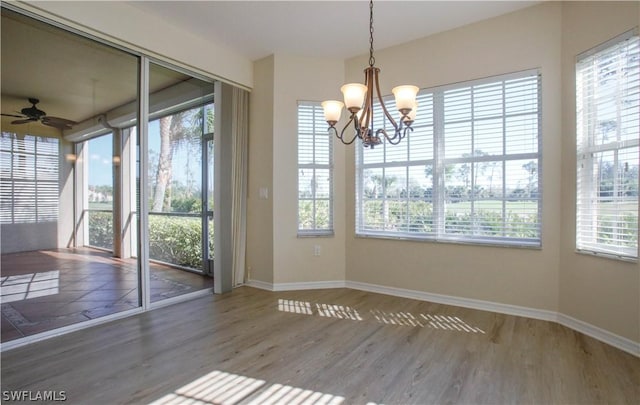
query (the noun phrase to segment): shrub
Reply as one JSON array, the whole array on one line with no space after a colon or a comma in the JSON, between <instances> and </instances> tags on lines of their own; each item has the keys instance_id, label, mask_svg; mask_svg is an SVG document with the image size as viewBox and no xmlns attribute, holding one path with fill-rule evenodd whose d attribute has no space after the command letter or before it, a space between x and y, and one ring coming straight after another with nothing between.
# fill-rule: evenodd
<instances>
[{"instance_id":1,"label":"shrub","mask_svg":"<svg viewBox=\"0 0 640 405\"><path fill-rule=\"evenodd\" d=\"M202 269L202 225L200 217L177 217L149 215L149 255L150 259L166 262L192 268L198 269Z\"/></svg>"},{"instance_id":2,"label":"shrub","mask_svg":"<svg viewBox=\"0 0 640 405\"><path fill-rule=\"evenodd\" d=\"M149 255L151 259L196 269L202 269L202 226L200 217L186 217L149 215ZM112 212L93 212L88 212L89 220L89 245L106 249L113 250ZM210 232L211 251L213 252L213 232Z\"/></svg>"},{"instance_id":3,"label":"shrub","mask_svg":"<svg viewBox=\"0 0 640 405\"><path fill-rule=\"evenodd\" d=\"M106 249L111 250L113 249L113 227L112 212L105 212L87 211L89 232L89 245Z\"/></svg>"}]
</instances>

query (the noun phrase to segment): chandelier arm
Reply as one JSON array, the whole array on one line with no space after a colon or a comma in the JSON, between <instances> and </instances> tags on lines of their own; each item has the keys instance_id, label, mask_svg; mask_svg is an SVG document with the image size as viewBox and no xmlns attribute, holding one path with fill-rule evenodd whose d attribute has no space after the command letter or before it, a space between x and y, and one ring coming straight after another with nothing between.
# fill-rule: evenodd
<instances>
[{"instance_id":1,"label":"chandelier arm","mask_svg":"<svg viewBox=\"0 0 640 405\"><path fill-rule=\"evenodd\" d=\"M402 136L399 136L399 132L398 131L394 131L394 136L389 136L386 130L382 128L376 131L376 135L378 138L380 133L383 135L387 142L388 142L393 145L397 145L402 139Z\"/></svg>"},{"instance_id":2,"label":"chandelier arm","mask_svg":"<svg viewBox=\"0 0 640 405\"><path fill-rule=\"evenodd\" d=\"M402 130L395 131L395 133L393 137L388 136L388 134L383 130L378 130L378 132L382 132L388 142L392 145L397 145L406 137L408 133L413 131L413 128L407 126Z\"/></svg>"},{"instance_id":3,"label":"chandelier arm","mask_svg":"<svg viewBox=\"0 0 640 405\"><path fill-rule=\"evenodd\" d=\"M371 90L373 84L372 79L374 67L369 67L364 70L365 76L365 82L364 84L367 89L367 93L366 93L363 107L359 122L361 128L369 128L373 123L373 118ZM368 124L371 123L371 125Z\"/></svg>"},{"instance_id":4,"label":"chandelier arm","mask_svg":"<svg viewBox=\"0 0 640 405\"><path fill-rule=\"evenodd\" d=\"M409 132L413 132L414 129L410 126L409 126L405 127L405 128L403 132L403 138L406 137Z\"/></svg>"},{"instance_id":5,"label":"chandelier arm","mask_svg":"<svg viewBox=\"0 0 640 405\"><path fill-rule=\"evenodd\" d=\"M337 130L336 129L336 134L338 138L343 144L348 145L352 144L357 138L361 138L361 132L359 128L358 129L358 124L357 115L353 112L350 119L340 133L340 135L337 134ZM353 138L349 141L345 141L344 136L345 131L347 130L352 122L354 123L355 130Z\"/></svg>"},{"instance_id":6,"label":"chandelier arm","mask_svg":"<svg viewBox=\"0 0 640 405\"><path fill-rule=\"evenodd\" d=\"M333 134L339 139L340 139L340 136L337 129L336 130L335 126L329 126L327 130L328 132L332 132L333 130Z\"/></svg>"},{"instance_id":7,"label":"chandelier arm","mask_svg":"<svg viewBox=\"0 0 640 405\"><path fill-rule=\"evenodd\" d=\"M378 73L376 70L375 75L375 85L376 91L378 98L378 102L380 103L380 107L382 107L382 111L389 121L395 130L398 131L400 128L387 109L387 108L382 100L382 95L380 92L380 84L378 81ZM402 126L402 119L400 122ZM372 97L373 99L373 95L372 93Z\"/></svg>"}]
</instances>

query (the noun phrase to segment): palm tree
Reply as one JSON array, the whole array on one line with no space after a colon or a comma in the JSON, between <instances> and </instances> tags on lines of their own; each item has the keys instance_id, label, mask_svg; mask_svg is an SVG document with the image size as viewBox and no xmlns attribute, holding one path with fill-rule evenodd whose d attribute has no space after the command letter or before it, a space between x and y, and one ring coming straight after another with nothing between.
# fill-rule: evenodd
<instances>
[{"instance_id":1,"label":"palm tree","mask_svg":"<svg viewBox=\"0 0 640 405\"><path fill-rule=\"evenodd\" d=\"M160 151L157 169L153 203L151 211L156 212L162 212L167 188L170 184L172 173L172 157L171 143L172 137L171 126L173 119L172 115L160 118Z\"/></svg>"},{"instance_id":2,"label":"palm tree","mask_svg":"<svg viewBox=\"0 0 640 405\"><path fill-rule=\"evenodd\" d=\"M173 170L173 157L176 150L182 146L191 147L200 146L202 135L202 131L203 107L193 109L184 111L171 115L160 118L160 147L153 200L151 211L156 212L169 211L171 206L171 189Z\"/></svg>"}]
</instances>

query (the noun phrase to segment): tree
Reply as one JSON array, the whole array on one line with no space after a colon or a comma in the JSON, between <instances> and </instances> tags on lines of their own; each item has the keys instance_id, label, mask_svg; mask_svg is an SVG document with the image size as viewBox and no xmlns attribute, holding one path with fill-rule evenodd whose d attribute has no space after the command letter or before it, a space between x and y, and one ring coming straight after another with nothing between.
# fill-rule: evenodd
<instances>
[{"instance_id":1,"label":"tree","mask_svg":"<svg viewBox=\"0 0 640 405\"><path fill-rule=\"evenodd\" d=\"M537 162L531 161L521 166L523 169L527 171L528 175L527 189L527 196L532 199L535 190L537 193L538 177L538 167Z\"/></svg>"},{"instance_id":2,"label":"tree","mask_svg":"<svg viewBox=\"0 0 640 405\"><path fill-rule=\"evenodd\" d=\"M170 183L172 175L172 158L173 152L171 146L173 136L171 130L173 117L172 115L160 118L160 151L157 168L154 195L151 211L155 212L159 212L163 211L167 187Z\"/></svg>"},{"instance_id":3,"label":"tree","mask_svg":"<svg viewBox=\"0 0 640 405\"><path fill-rule=\"evenodd\" d=\"M204 117L204 107L199 107L160 118L160 149L156 174L151 211L156 212L169 211L171 207L172 193L173 161L173 157L177 148L182 147L194 148L195 147L201 147L202 133L202 121ZM212 123L214 118L207 116L208 123Z\"/></svg>"}]
</instances>

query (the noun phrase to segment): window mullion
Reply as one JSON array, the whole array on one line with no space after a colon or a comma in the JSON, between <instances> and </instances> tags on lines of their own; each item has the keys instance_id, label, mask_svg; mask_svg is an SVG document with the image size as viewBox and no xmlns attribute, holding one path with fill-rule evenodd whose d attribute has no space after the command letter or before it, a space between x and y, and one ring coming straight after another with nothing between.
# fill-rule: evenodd
<instances>
[{"instance_id":1,"label":"window mullion","mask_svg":"<svg viewBox=\"0 0 640 405\"><path fill-rule=\"evenodd\" d=\"M15 136L12 136L11 143L11 153L10 157L11 163L10 162L11 172L11 223L16 223L15 212L15 181L14 156L16 147L15 142L16 141Z\"/></svg>"},{"instance_id":2,"label":"window mullion","mask_svg":"<svg viewBox=\"0 0 640 405\"><path fill-rule=\"evenodd\" d=\"M469 193L470 207L470 231L472 235L477 234L477 221L475 213L476 191L476 165L475 132L475 87L471 87L471 101L470 105L471 111L471 120L470 124L471 136L471 161L470 163L471 189Z\"/></svg>"},{"instance_id":3,"label":"window mullion","mask_svg":"<svg viewBox=\"0 0 640 405\"><path fill-rule=\"evenodd\" d=\"M37 152L38 148L38 138L35 138L34 143L34 148L33 152L34 164L33 171L34 169L34 185L35 199L34 203L35 207L35 218L36 224L39 220L39 206L38 208L40 189L38 179L39 170L38 169L38 156Z\"/></svg>"},{"instance_id":4,"label":"window mullion","mask_svg":"<svg viewBox=\"0 0 640 405\"><path fill-rule=\"evenodd\" d=\"M434 143L434 162L433 177L432 181L433 185L432 195L433 201L434 230L437 239L443 237L445 230L445 194L444 189L445 181L444 177L446 172L444 164L445 153L444 136L444 91L436 91L433 96L433 103L434 109L433 113L434 131L433 139Z\"/></svg>"},{"instance_id":5,"label":"window mullion","mask_svg":"<svg viewBox=\"0 0 640 405\"><path fill-rule=\"evenodd\" d=\"M501 236L506 237L508 223L506 201L507 203L506 194L506 161L505 157L507 153L507 135L506 98L506 82L502 81L501 91L502 91L501 97L502 119L502 156L503 158L501 162L502 170L502 202L501 206L502 222L502 227Z\"/></svg>"}]
</instances>

